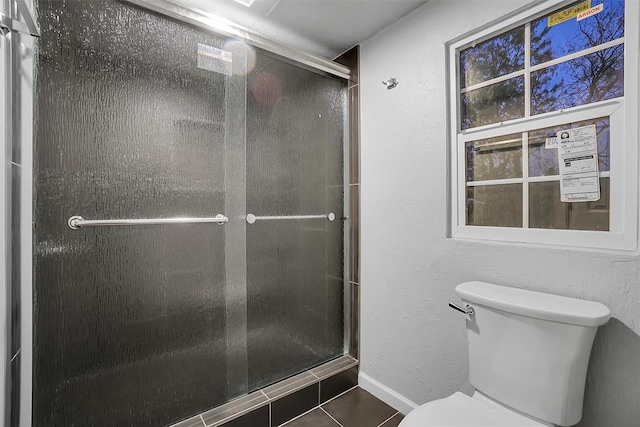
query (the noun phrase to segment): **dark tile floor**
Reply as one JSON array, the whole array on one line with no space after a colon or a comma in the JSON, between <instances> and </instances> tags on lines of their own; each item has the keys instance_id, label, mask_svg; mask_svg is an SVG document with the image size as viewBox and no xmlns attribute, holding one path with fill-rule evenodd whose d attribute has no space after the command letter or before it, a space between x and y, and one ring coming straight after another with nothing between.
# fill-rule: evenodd
<instances>
[{"instance_id":1,"label":"dark tile floor","mask_svg":"<svg viewBox=\"0 0 640 427\"><path fill-rule=\"evenodd\" d=\"M288 427L396 427L404 417L394 409L358 386L313 410L283 425Z\"/></svg>"}]
</instances>

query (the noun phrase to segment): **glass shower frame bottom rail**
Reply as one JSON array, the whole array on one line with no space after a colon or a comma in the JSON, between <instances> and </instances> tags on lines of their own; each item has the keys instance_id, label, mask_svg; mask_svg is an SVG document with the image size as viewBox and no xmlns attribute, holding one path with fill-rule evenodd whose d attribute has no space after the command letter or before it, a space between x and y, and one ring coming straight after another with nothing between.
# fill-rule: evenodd
<instances>
[{"instance_id":1,"label":"glass shower frame bottom rail","mask_svg":"<svg viewBox=\"0 0 640 427\"><path fill-rule=\"evenodd\" d=\"M324 381L347 370L358 367L359 361L348 355L343 355L333 360L258 390L170 426L171 427L222 427L226 424L265 406L276 402L301 390L314 385L318 384L318 404L322 404L323 399L322 386Z\"/></svg>"}]
</instances>

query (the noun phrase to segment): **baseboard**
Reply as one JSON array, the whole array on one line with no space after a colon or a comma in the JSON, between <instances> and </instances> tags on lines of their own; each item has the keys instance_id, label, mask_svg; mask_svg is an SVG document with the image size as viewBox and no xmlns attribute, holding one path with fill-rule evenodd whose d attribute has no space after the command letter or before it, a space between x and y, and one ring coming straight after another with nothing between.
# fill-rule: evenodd
<instances>
[{"instance_id":1,"label":"baseboard","mask_svg":"<svg viewBox=\"0 0 640 427\"><path fill-rule=\"evenodd\" d=\"M361 371L359 372L358 378L359 386L384 402L396 409L403 414L406 415L412 410L418 407L419 405L392 389L384 385Z\"/></svg>"}]
</instances>

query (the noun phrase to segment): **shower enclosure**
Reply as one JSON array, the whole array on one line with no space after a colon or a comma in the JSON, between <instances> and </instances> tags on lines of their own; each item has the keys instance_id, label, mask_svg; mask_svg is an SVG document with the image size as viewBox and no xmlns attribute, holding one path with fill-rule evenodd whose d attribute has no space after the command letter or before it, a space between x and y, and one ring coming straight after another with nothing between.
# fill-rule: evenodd
<instances>
[{"instance_id":1,"label":"shower enclosure","mask_svg":"<svg viewBox=\"0 0 640 427\"><path fill-rule=\"evenodd\" d=\"M37 0L37 15L42 34L37 46L34 111L35 139L33 426L166 426L346 353L344 240L346 91L347 80L285 58L187 22L120 1Z\"/></svg>"}]
</instances>

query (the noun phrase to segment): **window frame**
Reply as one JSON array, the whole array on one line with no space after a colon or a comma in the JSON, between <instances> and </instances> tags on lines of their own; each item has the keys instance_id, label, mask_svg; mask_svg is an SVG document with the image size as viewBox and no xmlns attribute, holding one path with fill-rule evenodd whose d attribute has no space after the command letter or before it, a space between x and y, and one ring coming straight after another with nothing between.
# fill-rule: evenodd
<instances>
[{"instance_id":1,"label":"window frame","mask_svg":"<svg viewBox=\"0 0 640 427\"><path fill-rule=\"evenodd\" d=\"M455 239L518 243L627 253L638 250L638 188L639 154L638 64L640 53L640 31L637 25L640 20L640 2L633 0L625 0L624 71L625 95L621 97L546 113L530 116L530 85L525 84L525 117L463 130L461 124L460 50L508 31L575 2L575 0L547 0L532 6L526 6L446 44L448 97L449 112L448 116L449 198L450 231L448 236ZM610 193L610 231L597 231L529 228L525 221L522 228L466 225L466 159L465 142L597 118L610 116L610 172L600 172L600 177L609 177ZM528 220L528 182L553 181L553 177L528 177L528 141L523 139L523 177L500 182L523 183L523 216ZM529 49L525 45L525 65L523 70L511 74L524 74L527 81L530 68L539 68L540 63L534 67L530 66ZM570 54L550 61L556 63L577 56ZM530 30L525 25L525 33Z\"/></svg>"}]
</instances>

